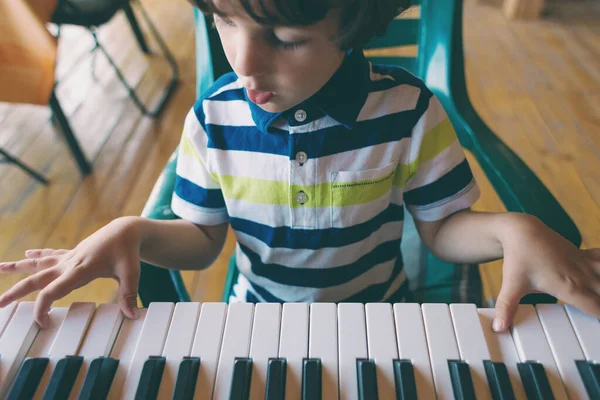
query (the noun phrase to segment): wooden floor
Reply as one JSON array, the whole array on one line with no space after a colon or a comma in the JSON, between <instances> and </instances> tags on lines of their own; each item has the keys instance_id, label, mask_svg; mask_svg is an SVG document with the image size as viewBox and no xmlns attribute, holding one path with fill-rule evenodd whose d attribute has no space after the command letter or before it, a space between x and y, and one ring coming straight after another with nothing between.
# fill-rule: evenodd
<instances>
[{"instance_id":1,"label":"wooden floor","mask_svg":"<svg viewBox=\"0 0 600 400\"><path fill-rule=\"evenodd\" d=\"M0 104L0 145L48 176L53 182L47 187L41 186L13 165L0 164L0 260L21 259L26 248L70 248L113 219L122 215L139 215L160 172L179 140L185 116L195 99L195 73L193 15L187 1L144 0L144 4L178 60L181 76L180 86L160 119L143 118L130 100L104 58L99 53L96 65L97 80L91 79L91 57L86 56L92 41L79 28L64 29L57 75L64 78L58 90L58 96L87 155L94 163L94 174L82 179L66 147L49 122L50 111L44 107ZM465 43L468 89L475 107L489 126L528 163L568 211L583 233L583 247L600 247L600 29L600 2L589 0L549 1L548 10L541 20L533 22L506 21L498 5L465 1ZM120 15L99 31L101 39L131 81L136 83L142 98L148 102L157 102L169 71L158 58L147 60L141 55L124 17ZM184 278L194 300L219 300L221 293L227 261L235 239L230 235L223 254L215 266L201 273L185 272ZM80 300L102 302L115 301L116 283L99 279L54 304L59 306ZM497 212L503 208L470 155L468 155L484 193L475 208ZM481 266L485 274L487 296L496 296L501 282L501 262ZM1 276L0 291L4 291L24 276Z\"/></svg>"}]
</instances>

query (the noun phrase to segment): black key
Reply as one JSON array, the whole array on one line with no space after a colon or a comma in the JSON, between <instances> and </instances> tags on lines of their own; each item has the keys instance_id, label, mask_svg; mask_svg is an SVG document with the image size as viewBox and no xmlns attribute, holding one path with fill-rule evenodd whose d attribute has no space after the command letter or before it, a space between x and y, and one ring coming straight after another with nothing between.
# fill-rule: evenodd
<instances>
[{"instance_id":1,"label":"black key","mask_svg":"<svg viewBox=\"0 0 600 400\"><path fill-rule=\"evenodd\" d=\"M357 359L358 396L360 400L378 400L378 391L376 373L376 368L374 360L364 359Z\"/></svg>"},{"instance_id":2,"label":"black key","mask_svg":"<svg viewBox=\"0 0 600 400\"><path fill-rule=\"evenodd\" d=\"M322 396L322 364L320 359L304 359L303 362L302 394L302 400L321 400Z\"/></svg>"},{"instance_id":3,"label":"black key","mask_svg":"<svg viewBox=\"0 0 600 400\"><path fill-rule=\"evenodd\" d=\"M164 369L166 358L162 356L150 356L144 363L137 389L136 391L135 400L145 400L156 399L157 397Z\"/></svg>"},{"instance_id":4,"label":"black key","mask_svg":"<svg viewBox=\"0 0 600 400\"><path fill-rule=\"evenodd\" d=\"M493 400L514 400L515 398L508 371L505 364L501 362L493 362L489 360L484 360L484 366L488 382L491 392Z\"/></svg>"},{"instance_id":5,"label":"black key","mask_svg":"<svg viewBox=\"0 0 600 400\"><path fill-rule=\"evenodd\" d=\"M396 400L416 400L417 398L416 381L415 383L414 369L411 361L402 359L393 361L395 381L396 395Z\"/></svg>"},{"instance_id":6,"label":"black key","mask_svg":"<svg viewBox=\"0 0 600 400\"><path fill-rule=\"evenodd\" d=\"M266 393L265 400L285 400L286 380L286 371L287 363L285 359L272 358L274 359L269 359L267 376L266 387Z\"/></svg>"},{"instance_id":7,"label":"black key","mask_svg":"<svg viewBox=\"0 0 600 400\"><path fill-rule=\"evenodd\" d=\"M518 368L528 400L553 400L554 398L545 370L542 364L532 361L517 363Z\"/></svg>"},{"instance_id":8,"label":"black key","mask_svg":"<svg viewBox=\"0 0 600 400\"><path fill-rule=\"evenodd\" d=\"M576 364L581 377L584 383L587 392L591 400L600 400L600 365L590 361L582 360L575 360Z\"/></svg>"},{"instance_id":9,"label":"black key","mask_svg":"<svg viewBox=\"0 0 600 400\"><path fill-rule=\"evenodd\" d=\"M448 360L454 395L456 400L476 400L475 392L468 363L462 360Z\"/></svg>"},{"instance_id":10,"label":"black key","mask_svg":"<svg viewBox=\"0 0 600 400\"><path fill-rule=\"evenodd\" d=\"M60 360L59 360L53 372L47 388L43 397L43 400L59 400L68 398L74 385L83 361L83 357L79 356L68 356Z\"/></svg>"},{"instance_id":11,"label":"black key","mask_svg":"<svg viewBox=\"0 0 600 400\"><path fill-rule=\"evenodd\" d=\"M184 400L193 399L200 365L200 357L184 357L180 364L174 390L172 400Z\"/></svg>"},{"instance_id":12,"label":"black key","mask_svg":"<svg viewBox=\"0 0 600 400\"><path fill-rule=\"evenodd\" d=\"M116 373L119 362L119 360L108 357L100 357L95 359L91 362L79 395L78 400L105 400L108 396L112 382Z\"/></svg>"},{"instance_id":13,"label":"black key","mask_svg":"<svg viewBox=\"0 0 600 400\"><path fill-rule=\"evenodd\" d=\"M21 400L30 399L34 396L49 361L49 359L45 357L34 358L29 358L25 359L18 373L8 398L8 400Z\"/></svg>"},{"instance_id":14,"label":"black key","mask_svg":"<svg viewBox=\"0 0 600 400\"><path fill-rule=\"evenodd\" d=\"M252 368L252 360L248 358L236 358L234 362L234 366L232 382L230 393L230 400L246 400L249 398Z\"/></svg>"}]
</instances>

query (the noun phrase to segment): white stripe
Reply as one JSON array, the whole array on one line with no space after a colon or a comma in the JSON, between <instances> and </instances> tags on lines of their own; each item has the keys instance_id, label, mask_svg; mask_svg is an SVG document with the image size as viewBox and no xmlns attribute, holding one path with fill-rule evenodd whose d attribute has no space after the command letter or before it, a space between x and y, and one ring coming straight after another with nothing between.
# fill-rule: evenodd
<instances>
[{"instance_id":1,"label":"white stripe","mask_svg":"<svg viewBox=\"0 0 600 400\"><path fill-rule=\"evenodd\" d=\"M204 104L205 116L205 125L211 124L225 126L225 130L227 126L256 126L249 106L247 102L243 100L217 101L205 100Z\"/></svg>"},{"instance_id":2,"label":"white stripe","mask_svg":"<svg viewBox=\"0 0 600 400\"><path fill-rule=\"evenodd\" d=\"M217 90L211 95L207 99L211 99L216 96L225 91L239 89L243 87L239 79L236 80L227 84L223 86ZM204 107L204 102L203 105Z\"/></svg>"},{"instance_id":3,"label":"white stripe","mask_svg":"<svg viewBox=\"0 0 600 400\"><path fill-rule=\"evenodd\" d=\"M195 184L207 189L219 189L220 187L219 183L215 181L202 164L201 164L195 159L182 152L179 152L176 168L176 173L183 178L187 179Z\"/></svg>"},{"instance_id":4,"label":"white stripe","mask_svg":"<svg viewBox=\"0 0 600 400\"><path fill-rule=\"evenodd\" d=\"M402 84L383 91L377 91L369 93L366 101L357 118L358 121L370 120L392 114L415 109L420 95L421 89L415 86L406 84Z\"/></svg>"},{"instance_id":5,"label":"white stripe","mask_svg":"<svg viewBox=\"0 0 600 400\"><path fill-rule=\"evenodd\" d=\"M183 219L189 220L191 222L200 225L217 225L228 221L228 217L226 209L210 209L196 206L182 199L175 193L173 193L171 204L172 211L178 216Z\"/></svg>"},{"instance_id":6,"label":"white stripe","mask_svg":"<svg viewBox=\"0 0 600 400\"><path fill-rule=\"evenodd\" d=\"M416 207L408 205L406 206L415 218L424 221L435 221L443 218L453 213L470 207L476 202L480 194L479 188L473 179L471 184L451 199L444 199L439 202L432 205L427 205L427 207Z\"/></svg>"},{"instance_id":7,"label":"white stripe","mask_svg":"<svg viewBox=\"0 0 600 400\"><path fill-rule=\"evenodd\" d=\"M237 239L240 244L247 247L259 256L262 262L266 264L276 264L290 267L315 268L313 269L331 268L353 263L361 257L367 254L380 244L400 238L403 230L403 221L386 223L366 238L359 242L336 248L302 249L294 249L282 247L270 247L262 241L252 236L242 232L236 232Z\"/></svg>"}]
</instances>

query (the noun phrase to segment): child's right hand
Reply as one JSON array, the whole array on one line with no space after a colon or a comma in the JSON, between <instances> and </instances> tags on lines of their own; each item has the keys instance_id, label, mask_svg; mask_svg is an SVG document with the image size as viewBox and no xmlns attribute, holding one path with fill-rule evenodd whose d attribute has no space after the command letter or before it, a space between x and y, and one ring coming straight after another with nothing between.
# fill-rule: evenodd
<instances>
[{"instance_id":1,"label":"child's right hand","mask_svg":"<svg viewBox=\"0 0 600 400\"><path fill-rule=\"evenodd\" d=\"M34 309L34 319L43 329L48 324L48 312L53 302L65 296L72 291L98 278L114 278L119 284L119 295L122 312L129 318L137 318L137 296L140 273L140 235L138 229L125 218L120 218L111 222L88 237L71 250L59 250L49 249L28 250L25 254L27 258L19 261L0 263L0 273L32 273L32 275L19 282L0 296L0 308L39 289Z\"/></svg>"}]
</instances>

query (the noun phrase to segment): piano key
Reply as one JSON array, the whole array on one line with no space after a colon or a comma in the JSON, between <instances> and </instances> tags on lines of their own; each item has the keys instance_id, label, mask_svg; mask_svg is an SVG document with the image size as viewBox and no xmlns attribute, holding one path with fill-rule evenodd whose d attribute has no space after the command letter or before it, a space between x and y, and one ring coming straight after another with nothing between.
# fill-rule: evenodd
<instances>
[{"instance_id":1,"label":"piano key","mask_svg":"<svg viewBox=\"0 0 600 400\"><path fill-rule=\"evenodd\" d=\"M13 316L8 323L0 339L0 398L5 398L16 375L22 363L34 341L39 330L39 325L33 320L33 314L34 302L22 302L18 304Z\"/></svg>"},{"instance_id":2,"label":"piano key","mask_svg":"<svg viewBox=\"0 0 600 400\"><path fill-rule=\"evenodd\" d=\"M583 360L577 360L576 363L579 372L586 388L588 396L592 400L600 400L600 365L589 361Z\"/></svg>"},{"instance_id":3,"label":"piano key","mask_svg":"<svg viewBox=\"0 0 600 400\"><path fill-rule=\"evenodd\" d=\"M521 362L515 346L510 330L506 330L502 332L496 332L492 329L492 325L495 312L494 308L478 308L478 312L482 328L492 362L502 362L506 368L508 373L514 395L517 400L527 400L517 364Z\"/></svg>"},{"instance_id":4,"label":"piano key","mask_svg":"<svg viewBox=\"0 0 600 400\"><path fill-rule=\"evenodd\" d=\"M75 382L83 361L83 357L79 356L67 356L58 361L50 379L48 386L44 394L44 400L58 400L67 399L72 391Z\"/></svg>"},{"instance_id":5,"label":"piano key","mask_svg":"<svg viewBox=\"0 0 600 400\"><path fill-rule=\"evenodd\" d=\"M555 399L550 383L543 364L535 361L520 362L518 366L527 396L529 400L551 400Z\"/></svg>"},{"instance_id":6,"label":"piano key","mask_svg":"<svg viewBox=\"0 0 600 400\"><path fill-rule=\"evenodd\" d=\"M332 398L323 396L324 392L322 382L322 363L320 359L311 359L309 358L304 360L303 365L302 392L302 400L319 400Z\"/></svg>"},{"instance_id":7,"label":"piano key","mask_svg":"<svg viewBox=\"0 0 600 400\"><path fill-rule=\"evenodd\" d=\"M414 371L414 377L418 398L435 398L435 393L434 384L426 336L421 308L420 304L398 303L393 305L399 359L410 360Z\"/></svg>"},{"instance_id":8,"label":"piano key","mask_svg":"<svg viewBox=\"0 0 600 400\"><path fill-rule=\"evenodd\" d=\"M395 377L396 399L401 400L416 400L418 397L413 365L410 360L402 360L398 359L394 361L394 373Z\"/></svg>"},{"instance_id":9,"label":"piano key","mask_svg":"<svg viewBox=\"0 0 600 400\"><path fill-rule=\"evenodd\" d=\"M286 382L286 359L281 359L273 358L268 361L268 368L266 384L266 394L264 397L265 400L285 400Z\"/></svg>"},{"instance_id":10,"label":"piano key","mask_svg":"<svg viewBox=\"0 0 600 400\"><path fill-rule=\"evenodd\" d=\"M18 302L13 302L1 309L0 310L0 337L1 337L9 322L18 306Z\"/></svg>"},{"instance_id":11,"label":"piano key","mask_svg":"<svg viewBox=\"0 0 600 400\"><path fill-rule=\"evenodd\" d=\"M144 362L135 395L135 400L150 400L158 398L158 393L161 383L165 366L166 360L165 356L151 356Z\"/></svg>"},{"instance_id":12,"label":"piano key","mask_svg":"<svg viewBox=\"0 0 600 400\"><path fill-rule=\"evenodd\" d=\"M175 308L162 354L166 358L158 395L159 399L172 397L175 387L179 366L184 357L189 356L192 346L200 310L200 304L196 302L180 302L175 305Z\"/></svg>"},{"instance_id":13,"label":"piano key","mask_svg":"<svg viewBox=\"0 0 600 400\"><path fill-rule=\"evenodd\" d=\"M34 358L29 358L25 359L11 388L8 396L8 400L30 399L33 397L46 368L49 360L47 357L36 357Z\"/></svg>"},{"instance_id":14,"label":"piano key","mask_svg":"<svg viewBox=\"0 0 600 400\"><path fill-rule=\"evenodd\" d=\"M376 368L376 374L378 395L380 399L395 399L395 381L393 360L398 358L398 350L397 348L392 305L388 303L368 303L365 307L367 334L367 341L368 355L369 359L374 361Z\"/></svg>"},{"instance_id":15,"label":"piano key","mask_svg":"<svg viewBox=\"0 0 600 400\"><path fill-rule=\"evenodd\" d=\"M213 391L215 379L217 372L219 358L227 312L227 304L223 303L204 303L202 306L190 357L197 357L201 360L200 365L194 398L197 400L211 400Z\"/></svg>"},{"instance_id":16,"label":"piano key","mask_svg":"<svg viewBox=\"0 0 600 400\"><path fill-rule=\"evenodd\" d=\"M567 399L567 395L554 359L535 309L533 305L524 304L520 304L513 320L512 329L513 338L517 351L522 362L535 361L541 363L547 377L554 396L557 400ZM537 373L538 369L533 369Z\"/></svg>"},{"instance_id":17,"label":"piano key","mask_svg":"<svg viewBox=\"0 0 600 400\"><path fill-rule=\"evenodd\" d=\"M81 391L84 381L89 369L90 364L96 359L100 357L108 357L113 346L124 317L118 304L105 303L98 306L87 331L77 355L83 356L83 360L69 399L72 400L77 400Z\"/></svg>"},{"instance_id":18,"label":"piano key","mask_svg":"<svg viewBox=\"0 0 600 400\"><path fill-rule=\"evenodd\" d=\"M199 357L184 357L180 364L174 391L173 394L173 400L193 400L196 388L196 384L201 361Z\"/></svg>"},{"instance_id":19,"label":"piano key","mask_svg":"<svg viewBox=\"0 0 600 400\"><path fill-rule=\"evenodd\" d=\"M138 340L127 374L123 387L121 398L126 399L134 398L139 386L142 371L145 363L152 356L158 355L162 354L174 307L174 304L169 302L156 302L149 305L146 317L144 321L140 335L140 340Z\"/></svg>"},{"instance_id":20,"label":"piano key","mask_svg":"<svg viewBox=\"0 0 600 400\"><path fill-rule=\"evenodd\" d=\"M505 364L501 362L494 362L489 360L485 360L484 365L487 377L490 387L491 395L493 400L513 400L515 397L509 373Z\"/></svg>"},{"instance_id":21,"label":"piano key","mask_svg":"<svg viewBox=\"0 0 600 400\"><path fill-rule=\"evenodd\" d=\"M575 360L586 360L575 333L571 325L563 305L559 304L537 304L536 310L547 340L556 363L565 388L570 399L583 399L587 398L587 393L582 379L577 368Z\"/></svg>"},{"instance_id":22,"label":"piano key","mask_svg":"<svg viewBox=\"0 0 600 400\"><path fill-rule=\"evenodd\" d=\"M312 374L318 374L319 389L323 391L318 393L318 397L315 389L311 389L310 393L313 397L308 398L338 399L338 369L337 308L335 303L312 303L310 307L309 340L309 357L312 361L307 364L305 360L303 374L303 386L307 384L304 380L307 378L316 384L317 377ZM306 368L308 368L308 376Z\"/></svg>"},{"instance_id":23,"label":"piano key","mask_svg":"<svg viewBox=\"0 0 600 400\"><path fill-rule=\"evenodd\" d=\"M435 383L435 388L438 399L452 399L453 386L450 374L448 360L459 360L460 357L448 306L445 304L430 304L422 304L423 316L432 369Z\"/></svg>"},{"instance_id":24,"label":"piano key","mask_svg":"<svg viewBox=\"0 0 600 400\"><path fill-rule=\"evenodd\" d=\"M361 400L378 400L378 384L375 361L371 359L357 359L357 377L358 399Z\"/></svg>"},{"instance_id":25,"label":"piano key","mask_svg":"<svg viewBox=\"0 0 600 400\"><path fill-rule=\"evenodd\" d=\"M476 398L475 391L469 364L463 360L449 360L448 362L453 388L454 398L457 400L475 400Z\"/></svg>"},{"instance_id":26,"label":"piano key","mask_svg":"<svg viewBox=\"0 0 600 400\"><path fill-rule=\"evenodd\" d=\"M109 357L98 357L91 362L86 375L79 395L78 400L103 400L107 398L120 361Z\"/></svg>"},{"instance_id":27,"label":"piano key","mask_svg":"<svg viewBox=\"0 0 600 400\"><path fill-rule=\"evenodd\" d=\"M278 358L281 317L281 304L277 303L258 303L255 306L249 357L252 359L253 365L250 398L254 400L265 400L266 385L269 367L269 358Z\"/></svg>"},{"instance_id":28,"label":"piano key","mask_svg":"<svg viewBox=\"0 0 600 400\"><path fill-rule=\"evenodd\" d=\"M597 339L600 337L600 322L597 318L593 317L570 305L565 305L565 308L586 359L600 364L600 340Z\"/></svg>"},{"instance_id":29,"label":"piano key","mask_svg":"<svg viewBox=\"0 0 600 400\"><path fill-rule=\"evenodd\" d=\"M236 358L240 358L238 369L243 370L249 367L246 362L249 352L249 348L253 318L253 312L254 308L252 303L233 303L228 305L228 311L226 320L213 393L213 399L218 400L226 400L230 399L230 395L236 362Z\"/></svg>"},{"instance_id":30,"label":"piano key","mask_svg":"<svg viewBox=\"0 0 600 400\"><path fill-rule=\"evenodd\" d=\"M303 360L308 356L309 320L309 309L307 303L284 303L282 310L282 316L280 337L279 344L279 358L286 358L286 400L300 400L301 394L301 387L303 367Z\"/></svg>"},{"instance_id":31,"label":"piano key","mask_svg":"<svg viewBox=\"0 0 600 400\"><path fill-rule=\"evenodd\" d=\"M76 355L92 317L96 307L95 303L89 302L74 302L69 307L65 318L60 327L49 353L49 362L41 381L33 399L38 400L42 399L57 363L62 359L70 355Z\"/></svg>"},{"instance_id":32,"label":"piano key","mask_svg":"<svg viewBox=\"0 0 600 400\"><path fill-rule=\"evenodd\" d=\"M368 355L367 349L366 328L364 305L359 303L340 303L338 306L338 332L339 354L339 380L340 400L353 400L358 399L357 364L357 359L366 359Z\"/></svg>"},{"instance_id":33,"label":"piano key","mask_svg":"<svg viewBox=\"0 0 600 400\"><path fill-rule=\"evenodd\" d=\"M108 399L115 400L120 399L120 395L122 391L133 356L138 341L141 333L148 310L147 308L142 308L138 310L140 316L136 319L131 319L127 318L123 319L122 325L115 341L114 347L111 351L110 358L118 362L116 372L115 372L109 392Z\"/></svg>"},{"instance_id":34,"label":"piano key","mask_svg":"<svg viewBox=\"0 0 600 400\"><path fill-rule=\"evenodd\" d=\"M248 358L235 358L234 363L229 400L246 400L249 398L252 368L252 360Z\"/></svg>"},{"instance_id":35,"label":"piano key","mask_svg":"<svg viewBox=\"0 0 600 400\"><path fill-rule=\"evenodd\" d=\"M468 364L475 392L478 398L490 398L491 395L487 380L484 364L484 360L490 360L491 358L482 328L477 310L474 304L450 304L450 310L461 360L463 360Z\"/></svg>"}]
</instances>

